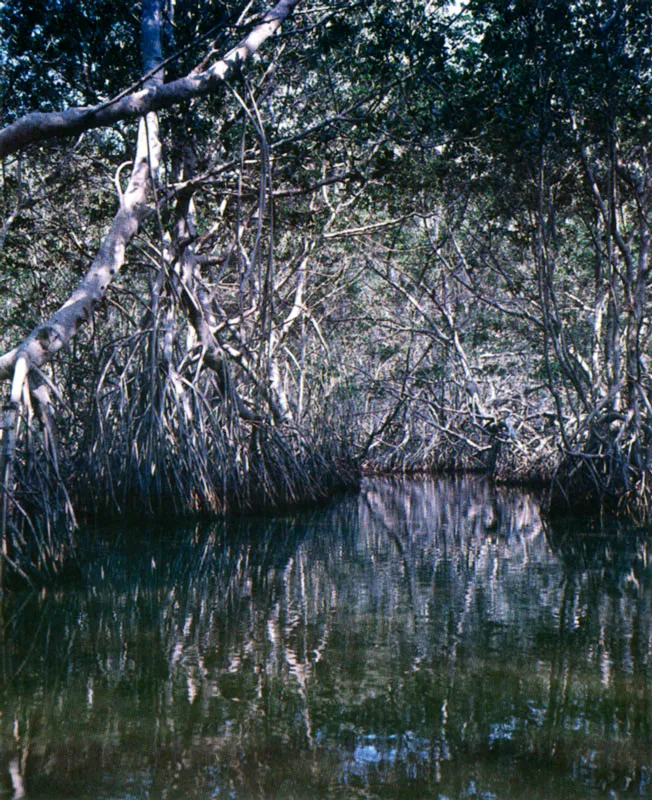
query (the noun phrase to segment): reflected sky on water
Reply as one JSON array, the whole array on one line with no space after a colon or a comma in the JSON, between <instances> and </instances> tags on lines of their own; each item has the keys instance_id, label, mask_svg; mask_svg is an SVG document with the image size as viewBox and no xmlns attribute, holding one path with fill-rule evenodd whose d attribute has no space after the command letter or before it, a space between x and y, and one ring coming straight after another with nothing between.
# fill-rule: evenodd
<instances>
[{"instance_id":1,"label":"reflected sky on water","mask_svg":"<svg viewBox=\"0 0 652 800\"><path fill-rule=\"evenodd\" d=\"M320 511L273 519L172 529L115 531L88 545L85 585L40 595L14 595L5 599L0 640L0 797L53 798L551 798L652 797L652 573L650 532L615 526L607 532L567 522L544 527L534 497L512 489L495 489L478 479L450 480L369 480L359 496L344 497Z\"/></svg>"}]
</instances>

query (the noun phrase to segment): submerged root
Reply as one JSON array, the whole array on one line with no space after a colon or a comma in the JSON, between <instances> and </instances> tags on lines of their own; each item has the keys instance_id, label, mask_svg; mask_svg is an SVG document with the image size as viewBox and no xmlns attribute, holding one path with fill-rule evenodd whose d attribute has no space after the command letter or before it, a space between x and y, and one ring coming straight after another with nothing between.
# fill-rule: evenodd
<instances>
[{"instance_id":1,"label":"submerged root","mask_svg":"<svg viewBox=\"0 0 652 800\"><path fill-rule=\"evenodd\" d=\"M597 513L604 511L630 517L642 523L652 521L652 464L650 460L650 444L647 426L632 427L630 415L622 426L614 431L614 422L608 418L597 420L588 433L583 447L565 456L555 474L551 483L548 500L548 509L551 514L561 514L570 512Z\"/></svg>"},{"instance_id":2,"label":"submerged root","mask_svg":"<svg viewBox=\"0 0 652 800\"><path fill-rule=\"evenodd\" d=\"M58 580L74 562L74 532L78 522L100 522L125 516L155 518L214 516L263 510L271 511L325 500L337 490L358 487L359 473L350 438L342 434L343 424L335 410L332 424L323 422L329 409L320 409L319 425L280 423L264 411L266 398L255 395L257 384L250 385L246 404L231 379L203 362L203 351L187 353L182 346L163 354L155 327L127 336L107 348L75 411L67 406L59 438L50 415L45 419L26 412L16 440L15 467L3 490L7 517L2 544L0 583L12 581L40 585Z\"/></svg>"},{"instance_id":3,"label":"submerged root","mask_svg":"<svg viewBox=\"0 0 652 800\"><path fill-rule=\"evenodd\" d=\"M224 381L199 363L192 363L194 373L174 368L146 370L147 340L136 337L119 352L112 353L102 371L83 451L81 472L88 480L76 485L76 506L97 517L121 515L156 516L222 515L226 513L279 508L322 500L337 489L357 485L357 472L349 446L323 426L320 435L259 417L243 419L240 413L241 399L224 392Z\"/></svg>"},{"instance_id":4,"label":"submerged root","mask_svg":"<svg viewBox=\"0 0 652 800\"><path fill-rule=\"evenodd\" d=\"M76 519L67 489L60 472L43 449L37 445L28 452L21 446L17 455L12 485L3 487L4 496L8 510L3 559L3 586L19 588L25 586L32 587L53 584L72 571L78 573L78 567L74 556L75 546Z\"/></svg>"}]
</instances>

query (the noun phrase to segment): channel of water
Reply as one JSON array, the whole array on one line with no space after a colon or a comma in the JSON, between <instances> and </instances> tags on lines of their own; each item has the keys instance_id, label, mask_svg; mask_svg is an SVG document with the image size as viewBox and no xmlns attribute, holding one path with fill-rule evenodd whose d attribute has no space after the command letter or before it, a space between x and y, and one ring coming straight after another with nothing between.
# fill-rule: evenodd
<instances>
[{"instance_id":1,"label":"channel of water","mask_svg":"<svg viewBox=\"0 0 652 800\"><path fill-rule=\"evenodd\" d=\"M3 600L0 634L0 797L70 799L346 798L516 798L541 799L652 797L652 531L614 525L609 531L578 522L543 523L536 497L515 489L497 489L482 481L463 477L451 480L368 480L359 494L337 498L326 508L283 517L180 527L105 531L88 539L80 552L85 580L57 591L11 595Z\"/></svg>"}]
</instances>

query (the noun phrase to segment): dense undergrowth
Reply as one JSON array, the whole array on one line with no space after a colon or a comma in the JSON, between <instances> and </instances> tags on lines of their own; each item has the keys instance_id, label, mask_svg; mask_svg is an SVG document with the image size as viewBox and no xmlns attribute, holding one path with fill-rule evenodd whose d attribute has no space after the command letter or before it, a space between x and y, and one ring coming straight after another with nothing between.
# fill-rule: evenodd
<instances>
[{"instance_id":1,"label":"dense undergrowth","mask_svg":"<svg viewBox=\"0 0 652 800\"><path fill-rule=\"evenodd\" d=\"M145 0L139 32L132 4L89 0L68 6L49 0L27 12L22 0L1 4L0 92L7 122L23 119L23 126L0 128L0 142L14 141L0 176L1 379L10 384L1 427L2 557L4 575L51 580L64 571L81 526L97 520L228 515L318 503L340 489L355 487L361 473L480 472L499 482L546 485L550 514L576 508L652 521L652 331L649 297L652 205L648 55L652 18L647 3L479 3L371 2L358 6L279 0L269 20L265 3L226 2L208 12L199 4ZM72 116L20 117L28 112L107 102L120 109L136 86L156 95L164 84L219 66L228 77L132 124L128 113L97 129L92 114L65 128ZM242 40L244 62L219 60ZM34 145L22 150L14 131L27 130Z\"/></svg>"}]
</instances>

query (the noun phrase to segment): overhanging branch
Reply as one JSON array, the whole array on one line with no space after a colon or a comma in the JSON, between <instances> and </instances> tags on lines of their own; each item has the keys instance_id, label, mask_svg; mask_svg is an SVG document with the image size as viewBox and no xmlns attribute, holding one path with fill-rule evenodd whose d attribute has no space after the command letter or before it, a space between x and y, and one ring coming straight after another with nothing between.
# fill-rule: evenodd
<instances>
[{"instance_id":1,"label":"overhanging branch","mask_svg":"<svg viewBox=\"0 0 652 800\"><path fill-rule=\"evenodd\" d=\"M145 119L146 112L171 105L189 97L212 91L240 65L249 59L291 13L300 0L281 0L245 38L221 60L200 75L184 78L169 84L161 84L155 80L147 81L143 89L100 111L90 109L71 109L60 114L30 114L0 132L0 153L14 152L27 144L105 124L129 116L142 116L138 149L130 182L108 234L88 271L78 287L63 305L45 322L36 327L20 345L0 357L0 381L13 377L17 356L24 353L31 367L40 367L53 358L59 350L67 347L81 325L88 321L123 264L126 247L137 232L146 210L145 204L149 187L152 155L159 158L158 124L154 113Z\"/></svg>"},{"instance_id":2,"label":"overhanging branch","mask_svg":"<svg viewBox=\"0 0 652 800\"><path fill-rule=\"evenodd\" d=\"M119 120L142 117L149 112L170 108L190 99L212 93L255 53L266 40L272 36L293 11L301 0L280 0L241 42L221 59L203 72L188 75L166 84L148 85L134 92L95 106L75 107L59 112L31 112L0 131L0 159L28 146L54 138L77 135L89 129L109 126Z\"/></svg>"}]
</instances>

